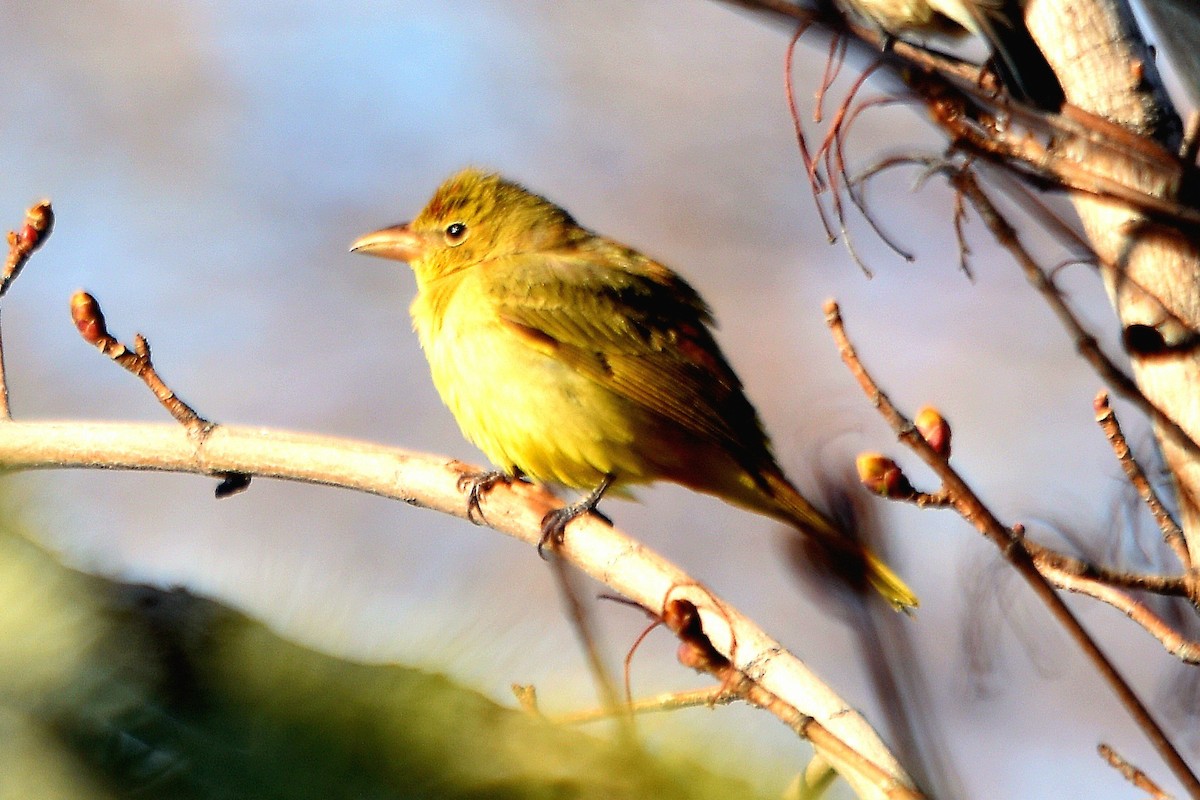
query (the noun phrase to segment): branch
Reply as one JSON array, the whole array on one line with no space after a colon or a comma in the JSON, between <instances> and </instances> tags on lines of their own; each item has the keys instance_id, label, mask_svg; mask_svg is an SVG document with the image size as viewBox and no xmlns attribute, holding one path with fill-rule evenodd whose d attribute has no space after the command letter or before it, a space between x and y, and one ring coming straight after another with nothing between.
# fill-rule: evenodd
<instances>
[{"instance_id":1,"label":"branch","mask_svg":"<svg viewBox=\"0 0 1200 800\"><path fill-rule=\"evenodd\" d=\"M969 199L978 214L995 239L1018 263L1030 284L1036 288L1074 339L1078 350L1093 368L1122 395L1150 417L1161 430L1168 431L1193 458L1200 459L1200 445L1173 419L1149 399L1134 380L1103 352L1094 336L1087 332L1072 311L1055 283L1042 269L1024 247L1017 232L999 211L970 171L965 169L943 169L956 189Z\"/></svg>"},{"instance_id":2,"label":"branch","mask_svg":"<svg viewBox=\"0 0 1200 800\"><path fill-rule=\"evenodd\" d=\"M1173 629L1144 603L1137 601L1122 589L1138 590L1166 596L1183 597L1197 603L1197 586L1192 573L1179 578L1110 570L1052 550L1026 538L1023 526L1015 525L1011 528L1012 538L1019 540L1039 572L1056 586L1097 599L1118 609L1156 638L1168 652L1186 663L1200 663L1200 644L1188 639ZM890 499L908 502L923 508L955 508L954 492L944 486L935 493L923 492L913 487L896 462L880 453L859 454L856 465L860 481L873 493ZM917 416L916 427L921 437L942 457L949 458L949 428L935 411L934 415L947 431L939 447L938 440L921 422L921 414Z\"/></svg>"},{"instance_id":3,"label":"branch","mask_svg":"<svg viewBox=\"0 0 1200 800\"><path fill-rule=\"evenodd\" d=\"M1163 596L1194 599L1196 595L1193 583L1186 577L1172 577L1149 574L1142 574L1110 569L1058 552L1025 538L1022 533L1022 542L1037 566L1045 575L1049 570L1054 573L1105 585L1113 588L1142 591Z\"/></svg>"},{"instance_id":4,"label":"branch","mask_svg":"<svg viewBox=\"0 0 1200 800\"><path fill-rule=\"evenodd\" d=\"M1162 533L1164 541L1175 553L1184 569L1190 569L1192 562L1181 529L1167 510L1139 464L1134 458L1110 404L1106 392L1100 391L1094 402L1097 422L1105 434L1125 474L1153 515Z\"/></svg>"},{"instance_id":5,"label":"branch","mask_svg":"<svg viewBox=\"0 0 1200 800\"><path fill-rule=\"evenodd\" d=\"M1170 800L1170 796L1164 792L1142 771L1128 762L1110 746L1102 743L1098 747L1098 752L1101 757L1135 787L1144 791L1154 800Z\"/></svg>"},{"instance_id":6,"label":"branch","mask_svg":"<svg viewBox=\"0 0 1200 800\"><path fill-rule=\"evenodd\" d=\"M43 200L28 209L24 222L19 231L9 231L7 238L9 251L3 268L0 272L0 300L5 295L34 251L42 245L52 232L54 216L49 200ZM2 341L0 341L0 421L11 419Z\"/></svg>"},{"instance_id":7,"label":"branch","mask_svg":"<svg viewBox=\"0 0 1200 800\"><path fill-rule=\"evenodd\" d=\"M1193 388L1200 384L1200 269L1200 172L1192 161L1179 156L1194 152L1196 138L1187 139L1154 65L1154 57L1124 0L1044 0L1026 6L1026 23L1059 78L1069 102L1060 114L1038 113L993 95L965 80L936 54L899 42L880 57L906 85L921 96L954 149L989 161L1044 187L1067 189L1080 218L1112 303L1119 316L1137 387L1155 413L1155 432L1178 491L1181 521L1194 563L1200 558L1200 465L1195 445L1200 439L1200 408ZM724 0L782 20L812 22L841 36L848 32L879 49L879 32L866 31L826 9L801 8L778 0Z\"/></svg>"},{"instance_id":8,"label":"branch","mask_svg":"<svg viewBox=\"0 0 1200 800\"><path fill-rule=\"evenodd\" d=\"M353 489L468 519L468 506L460 481L479 469L454 460L356 441L253 428L218 425L199 440L177 425L15 421L0 424L0 468L6 471L69 468L147 470L215 476L235 473ZM667 602L684 600L697 607L703 636L749 684L745 696L809 738L863 797L918 798L911 780L867 723L803 664L738 611L650 549L592 516L573 521L557 554L609 588L662 615ZM541 519L561 502L546 490L521 482L495 485L481 504L487 526L535 546L541 539Z\"/></svg>"},{"instance_id":9,"label":"branch","mask_svg":"<svg viewBox=\"0 0 1200 800\"><path fill-rule=\"evenodd\" d=\"M1097 599L1118 609L1157 639L1168 653L1188 664L1200 664L1200 643L1186 638L1150 609L1145 603L1138 601L1103 579L1087 577L1078 570L1064 567L1061 562L1062 556L1055 554L1053 558L1046 558L1035 554L1034 559L1041 574L1061 588ZM1034 544L1025 540L1026 548L1037 548Z\"/></svg>"},{"instance_id":10,"label":"branch","mask_svg":"<svg viewBox=\"0 0 1200 800\"><path fill-rule=\"evenodd\" d=\"M942 480L945 492L956 511L997 547L1043 602L1057 621L1064 627L1111 688L1177 778L1193 796L1200 797L1200 782L1137 695L1080 623L1054 588L1039 571L1019 532L1002 524L949 463L948 458L928 443L911 421L900 412L865 369L845 331L837 303L831 300L825 306L826 320L843 360L868 398L904 444L914 451Z\"/></svg>"},{"instance_id":11,"label":"branch","mask_svg":"<svg viewBox=\"0 0 1200 800\"><path fill-rule=\"evenodd\" d=\"M725 686L718 686L686 691L665 693L632 701L622 709L622 713L637 714L664 712L697 707L711 707L730 704L743 698L735 691ZM562 714L553 718L554 723L562 725L579 725L613 718L613 712L606 708L599 708Z\"/></svg>"}]
</instances>

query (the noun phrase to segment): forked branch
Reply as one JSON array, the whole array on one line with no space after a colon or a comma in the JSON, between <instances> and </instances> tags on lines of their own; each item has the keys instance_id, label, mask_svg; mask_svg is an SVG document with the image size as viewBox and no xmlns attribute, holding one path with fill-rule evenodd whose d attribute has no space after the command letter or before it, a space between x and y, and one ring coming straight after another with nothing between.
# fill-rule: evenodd
<instances>
[{"instance_id":1,"label":"forked branch","mask_svg":"<svg viewBox=\"0 0 1200 800\"><path fill-rule=\"evenodd\" d=\"M940 478L948 501L959 514L994 544L1025 580L1050 611L1052 615L1067 631L1108 684L1175 776L1193 796L1200 796L1200 782L1136 693L1084 628L1049 581L1040 571L1024 541L1023 529L1003 525L951 465L947 456L933 447L922 435L913 422L901 413L866 370L847 334L837 304L830 300L825 306L826 320L843 360L870 401L904 444L916 453Z\"/></svg>"}]
</instances>

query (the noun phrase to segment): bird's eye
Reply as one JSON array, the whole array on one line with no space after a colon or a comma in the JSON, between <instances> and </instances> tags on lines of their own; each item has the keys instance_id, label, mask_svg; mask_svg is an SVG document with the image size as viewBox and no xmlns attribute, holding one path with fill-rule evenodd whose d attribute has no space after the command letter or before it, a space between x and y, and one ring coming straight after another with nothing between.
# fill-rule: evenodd
<instances>
[{"instance_id":1,"label":"bird's eye","mask_svg":"<svg viewBox=\"0 0 1200 800\"><path fill-rule=\"evenodd\" d=\"M444 234L447 244L454 246L462 243L465 239L467 235L467 226L460 222L456 222L449 225L445 228Z\"/></svg>"}]
</instances>

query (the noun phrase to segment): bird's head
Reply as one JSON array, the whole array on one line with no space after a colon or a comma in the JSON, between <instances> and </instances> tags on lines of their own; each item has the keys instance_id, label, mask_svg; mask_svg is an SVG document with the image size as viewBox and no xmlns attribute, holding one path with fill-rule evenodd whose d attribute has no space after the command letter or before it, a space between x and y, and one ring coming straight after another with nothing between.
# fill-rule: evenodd
<instances>
[{"instance_id":1,"label":"bird's head","mask_svg":"<svg viewBox=\"0 0 1200 800\"><path fill-rule=\"evenodd\" d=\"M565 210L546 199L496 174L467 168L446 180L437 190L422 212L411 221L366 234L351 244L351 251L407 262L411 265L420 284L480 263L506 256L551 250L567 245L587 235Z\"/></svg>"}]
</instances>

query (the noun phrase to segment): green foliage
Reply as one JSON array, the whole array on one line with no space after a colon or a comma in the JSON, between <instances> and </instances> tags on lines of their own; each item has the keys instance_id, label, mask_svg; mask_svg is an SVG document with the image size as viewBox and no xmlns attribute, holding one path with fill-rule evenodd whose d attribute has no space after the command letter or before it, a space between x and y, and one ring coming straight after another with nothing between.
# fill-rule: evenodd
<instances>
[{"instance_id":1,"label":"green foliage","mask_svg":"<svg viewBox=\"0 0 1200 800\"><path fill-rule=\"evenodd\" d=\"M664 762L500 705L441 676L399 666L351 663L299 647L234 611L183 592L113 583L67 569L29 540L7 530L0 537L0 800L146 798L169 800L392 798L731 798L751 795L745 783L718 777L693 764Z\"/></svg>"}]
</instances>

